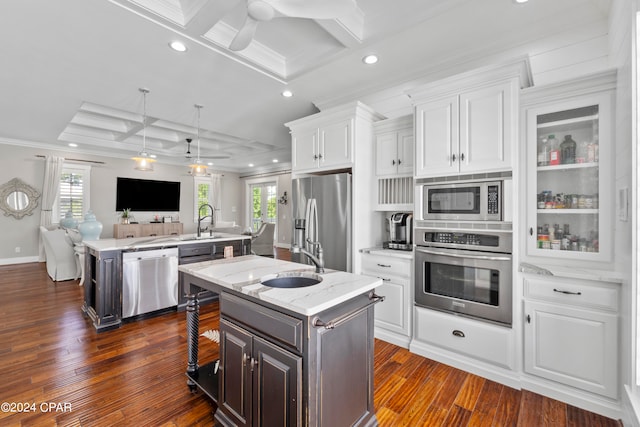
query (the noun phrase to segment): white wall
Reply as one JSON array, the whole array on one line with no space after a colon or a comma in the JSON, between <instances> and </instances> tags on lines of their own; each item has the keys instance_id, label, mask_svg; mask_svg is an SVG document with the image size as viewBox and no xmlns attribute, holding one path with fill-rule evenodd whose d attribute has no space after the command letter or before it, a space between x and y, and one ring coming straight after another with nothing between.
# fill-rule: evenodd
<instances>
[{"instance_id":1,"label":"white wall","mask_svg":"<svg viewBox=\"0 0 640 427\"><path fill-rule=\"evenodd\" d=\"M187 167L181 167L156 163L154 172L143 172L134 170L132 160L84 155L77 153L0 144L0 185L17 176L41 192L43 187L44 173L44 160L35 155L52 155L85 160L101 161L105 164L91 164L91 194L90 207L103 226L102 238L113 237L113 224L119 220L119 214L115 211L116 181L117 176L136 178L177 181L181 182L181 193L179 218L184 224L185 233L195 232L196 227L193 220L193 178L187 174ZM0 216L0 264L6 264L33 261L37 260L39 235L38 231L41 210L40 205L33 215L18 220L11 216ZM241 225L242 185L237 173L223 172L222 187L222 219L228 221L235 221ZM148 221L153 217L153 213L133 213L138 221ZM16 254L15 247L20 247L20 252Z\"/></svg>"}]
</instances>

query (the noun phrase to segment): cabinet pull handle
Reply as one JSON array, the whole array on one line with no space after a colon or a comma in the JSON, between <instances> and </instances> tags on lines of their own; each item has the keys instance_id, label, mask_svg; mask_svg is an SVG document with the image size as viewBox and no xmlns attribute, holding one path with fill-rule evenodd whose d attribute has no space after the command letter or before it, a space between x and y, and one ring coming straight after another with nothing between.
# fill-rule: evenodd
<instances>
[{"instance_id":1,"label":"cabinet pull handle","mask_svg":"<svg viewBox=\"0 0 640 427\"><path fill-rule=\"evenodd\" d=\"M533 228L531 227L530 226L529 233L532 237L533 235Z\"/></svg>"},{"instance_id":2,"label":"cabinet pull handle","mask_svg":"<svg viewBox=\"0 0 640 427\"><path fill-rule=\"evenodd\" d=\"M132 235L126 235L127 238L132 238L135 236L131 234Z\"/></svg>"},{"instance_id":3,"label":"cabinet pull handle","mask_svg":"<svg viewBox=\"0 0 640 427\"><path fill-rule=\"evenodd\" d=\"M321 159L323 158L323 155L322 154L318 154L318 158Z\"/></svg>"},{"instance_id":4,"label":"cabinet pull handle","mask_svg":"<svg viewBox=\"0 0 640 427\"><path fill-rule=\"evenodd\" d=\"M456 154L453 154L452 157L452 161L455 162L456 160Z\"/></svg>"},{"instance_id":5,"label":"cabinet pull handle","mask_svg":"<svg viewBox=\"0 0 640 427\"><path fill-rule=\"evenodd\" d=\"M381 267L390 268L391 266L392 265L388 265L377 263L377 265Z\"/></svg>"},{"instance_id":6,"label":"cabinet pull handle","mask_svg":"<svg viewBox=\"0 0 640 427\"><path fill-rule=\"evenodd\" d=\"M457 337L464 338L465 336L464 332L463 332L459 330L453 330L451 334Z\"/></svg>"},{"instance_id":7,"label":"cabinet pull handle","mask_svg":"<svg viewBox=\"0 0 640 427\"><path fill-rule=\"evenodd\" d=\"M250 363L250 368L252 373L254 369L254 367L257 368L258 364L258 360L252 357Z\"/></svg>"},{"instance_id":8,"label":"cabinet pull handle","mask_svg":"<svg viewBox=\"0 0 640 427\"><path fill-rule=\"evenodd\" d=\"M396 164L395 160L392 160L392 165L395 165Z\"/></svg>"},{"instance_id":9,"label":"cabinet pull handle","mask_svg":"<svg viewBox=\"0 0 640 427\"><path fill-rule=\"evenodd\" d=\"M244 352L242 360L243 366L243 368L246 367L247 359L248 359L248 355L245 353Z\"/></svg>"},{"instance_id":10,"label":"cabinet pull handle","mask_svg":"<svg viewBox=\"0 0 640 427\"><path fill-rule=\"evenodd\" d=\"M562 290L554 288L553 291L559 293L570 295L582 295L582 293L580 292L575 292Z\"/></svg>"},{"instance_id":11,"label":"cabinet pull handle","mask_svg":"<svg viewBox=\"0 0 640 427\"><path fill-rule=\"evenodd\" d=\"M402 164L401 163L401 161L399 158L398 160L398 165Z\"/></svg>"},{"instance_id":12,"label":"cabinet pull handle","mask_svg":"<svg viewBox=\"0 0 640 427\"><path fill-rule=\"evenodd\" d=\"M379 277L380 279L386 282L390 282L392 280L388 278Z\"/></svg>"},{"instance_id":13,"label":"cabinet pull handle","mask_svg":"<svg viewBox=\"0 0 640 427\"><path fill-rule=\"evenodd\" d=\"M464 161L464 157L465 157L463 152L462 154L461 152L460 159L462 161Z\"/></svg>"},{"instance_id":14,"label":"cabinet pull handle","mask_svg":"<svg viewBox=\"0 0 640 427\"><path fill-rule=\"evenodd\" d=\"M328 330L333 329L338 326L342 323L352 318L361 312L369 308L370 306L385 300L385 297L377 295L374 291L371 291L368 296L370 301L368 304L362 307L351 312L338 317L328 322L324 322L317 316L313 318L311 323L315 327L323 327Z\"/></svg>"},{"instance_id":15,"label":"cabinet pull handle","mask_svg":"<svg viewBox=\"0 0 640 427\"><path fill-rule=\"evenodd\" d=\"M319 159L318 158L318 155L314 155L313 158L315 160Z\"/></svg>"}]
</instances>

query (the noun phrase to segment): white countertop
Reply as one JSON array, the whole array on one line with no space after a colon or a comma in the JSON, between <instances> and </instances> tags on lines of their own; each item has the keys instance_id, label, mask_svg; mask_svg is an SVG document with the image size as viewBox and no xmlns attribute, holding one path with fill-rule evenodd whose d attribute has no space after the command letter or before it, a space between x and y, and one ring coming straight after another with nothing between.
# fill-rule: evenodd
<instances>
[{"instance_id":1,"label":"white countertop","mask_svg":"<svg viewBox=\"0 0 640 427\"><path fill-rule=\"evenodd\" d=\"M124 250L139 249L182 245L203 242L219 242L243 239L251 239L250 235L241 235L225 233L215 233L211 237L205 232L201 238L196 238L195 234L185 234L178 236L173 235L161 236L132 238L118 239L113 238L87 241L82 242L89 248L100 251L113 250Z\"/></svg>"},{"instance_id":2,"label":"white countertop","mask_svg":"<svg viewBox=\"0 0 640 427\"><path fill-rule=\"evenodd\" d=\"M237 291L255 298L290 310L303 315L309 316L347 301L357 296L374 289L382 284L382 280L378 278L354 274L340 271L328 270L320 276L324 279L316 285L299 288L274 288L265 286L260 283L260 278L269 275L293 271L314 273L316 267L307 265L253 255L244 256L184 265L179 266L179 271L185 272L197 277L214 283L219 286Z\"/></svg>"},{"instance_id":3,"label":"white countertop","mask_svg":"<svg viewBox=\"0 0 640 427\"><path fill-rule=\"evenodd\" d=\"M520 272L527 274L550 275L556 277L572 279L589 280L616 283L624 283L624 275L614 271L582 268L528 263L522 262L519 267Z\"/></svg>"},{"instance_id":4,"label":"white countertop","mask_svg":"<svg viewBox=\"0 0 640 427\"><path fill-rule=\"evenodd\" d=\"M408 251L391 249L387 249L380 247L373 247L371 248L365 248L360 250L359 252L372 254L377 255L389 256L399 258L409 259L413 259L413 251Z\"/></svg>"}]
</instances>

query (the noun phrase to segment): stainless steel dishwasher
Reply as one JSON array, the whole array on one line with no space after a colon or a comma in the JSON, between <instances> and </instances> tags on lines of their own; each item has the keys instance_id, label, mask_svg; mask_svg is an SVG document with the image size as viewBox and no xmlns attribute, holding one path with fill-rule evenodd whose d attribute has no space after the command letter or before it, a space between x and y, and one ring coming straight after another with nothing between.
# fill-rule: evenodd
<instances>
[{"instance_id":1,"label":"stainless steel dishwasher","mask_svg":"<svg viewBox=\"0 0 640 427\"><path fill-rule=\"evenodd\" d=\"M178 247L153 250L124 252L122 256L123 271L122 319L174 306L178 304Z\"/></svg>"}]
</instances>

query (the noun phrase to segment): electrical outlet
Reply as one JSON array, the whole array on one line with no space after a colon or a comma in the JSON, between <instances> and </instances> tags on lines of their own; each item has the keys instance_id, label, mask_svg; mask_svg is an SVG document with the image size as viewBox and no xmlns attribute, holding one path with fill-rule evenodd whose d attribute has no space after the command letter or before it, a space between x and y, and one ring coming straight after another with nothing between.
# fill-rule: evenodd
<instances>
[{"instance_id":1,"label":"electrical outlet","mask_svg":"<svg viewBox=\"0 0 640 427\"><path fill-rule=\"evenodd\" d=\"M15 248L15 253L19 253L21 252L21 248L22 247L18 246L16 247Z\"/></svg>"}]
</instances>

